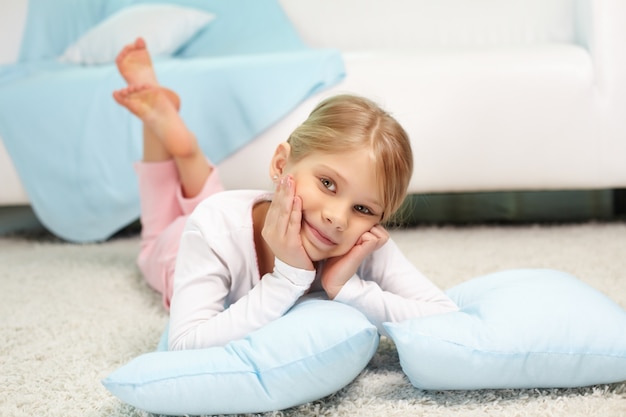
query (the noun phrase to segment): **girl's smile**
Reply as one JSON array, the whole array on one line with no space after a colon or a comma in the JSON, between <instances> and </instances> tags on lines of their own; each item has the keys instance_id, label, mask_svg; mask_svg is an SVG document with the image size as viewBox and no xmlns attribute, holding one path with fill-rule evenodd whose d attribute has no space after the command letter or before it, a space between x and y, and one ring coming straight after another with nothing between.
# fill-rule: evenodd
<instances>
[{"instance_id":1,"label":"girl's smile","mask_svg":"<svg viewBox=\"0 0 626 417\"><path fill-rule=\"evenodd\" d=\"M313 226L304 219L303 218L302 225L305 234L306 233L309 234L313 239L318 241L322 246L332 247L338 244L332 240L332 239L315 227Z\"/></svg>"}]
</instances>

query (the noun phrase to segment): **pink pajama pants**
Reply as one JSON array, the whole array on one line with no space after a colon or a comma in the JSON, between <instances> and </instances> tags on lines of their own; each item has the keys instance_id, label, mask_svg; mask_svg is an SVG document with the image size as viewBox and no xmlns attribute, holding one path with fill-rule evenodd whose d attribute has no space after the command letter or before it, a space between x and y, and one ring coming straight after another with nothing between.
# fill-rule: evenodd
<instances>
[{"instance_id":1,"label":"pink pajama pants","mask_svg":"<svg viewBox=\"0 0 626 417\"><path fill-rule=\"evenodd\" d=\"M170 301L172 296L175 264L181 236L188 216L199 203L207 197L224 189L223 188L216 168L207 179L201 192L193 198L185 198L182 194L182 189L175 163L170 160L162 162L138 162L134 166L138 176L142 227L140 252L137 261L139 267L149 285L162 294L165 307L169 310Z\"/></svg>"}]
</instances>

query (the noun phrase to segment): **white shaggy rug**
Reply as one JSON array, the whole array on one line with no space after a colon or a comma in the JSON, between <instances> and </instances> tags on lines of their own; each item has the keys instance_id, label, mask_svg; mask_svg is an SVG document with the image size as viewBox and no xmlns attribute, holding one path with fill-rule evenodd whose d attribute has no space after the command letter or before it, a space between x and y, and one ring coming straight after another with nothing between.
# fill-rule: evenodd
<instances>
[{"instance_id":1,"label":"white shaggy rug","mask_svg":"<svg viewBox=\"0 0 626 417\"><path fill-rule=\"evenodd\" d=\"M137 355L154 349L167 319L159 297L144 284L134 263L138 248L137 236L119 237L102 244L77 245L64 243L45 235L0 237L0 336L0 417L38 416L137 417L147 414L119 402L99 383L102 378ZM392 235L411 260L438 285L445 289L477 276L507 268L554 268L569 272L602 291L626 309L626 223L589 223L579 225L488 227L430 227L393 231ZM393 345L383 338L377 353L363 373L351 384L330 397L292 409L264 414L270 416L586 416L626 417L626 383L572 389L530 390L492 390L449 392L428 392L414 389L403 374Z\"/></svg>"}]
</instances>

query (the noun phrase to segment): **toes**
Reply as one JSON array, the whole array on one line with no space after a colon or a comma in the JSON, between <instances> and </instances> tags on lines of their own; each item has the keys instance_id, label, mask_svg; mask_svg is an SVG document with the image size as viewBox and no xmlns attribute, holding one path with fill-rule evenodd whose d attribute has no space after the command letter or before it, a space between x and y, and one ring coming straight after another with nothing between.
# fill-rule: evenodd
<instances>
[{"instance_id":1,"label":"toes","mask_svg":"<svg viewBox=\"0 0 626 417\"><path fill-rule=\"evenodd\" d=\"M141 37L139 37L135 40L134 46L138 49L144 49L146 46L145 40Z\"/></svg>"},{"instance_id":2,"label":"toes","mask_svg":"<svg viewBox=\"0 0 626 417\"><path fill-rule=\"evenodd\" d=\"M124 98L123 91L121 90L117 90L113 92L113 97L116 102L120 104L123 104Z\"/></svg>"},{"instance_id":3,"label":"toes","mask_svg":"<svg viewBox=\"0 0 626 417\"><path fill-rule=\"evenodd\" d=\"M118 54L116 58L116 62L120 62L131 52L135 50L141 49L145 49L146 45L145 41L142 37L138 37L134 42L126 45L123 48Z\"/></svg>"},{"instance_id":4,"label":"toes","mask_svg":"<svg viewBox=\"0 0 626 417\"><path fill-rule=\"evenodd\" d=\"M119 63L127 56L129 52L132 47L132 45L127 45L123 47L123 48L118 54L116 58L116 63L120 64Z\"/></svg>"}]
</instances>

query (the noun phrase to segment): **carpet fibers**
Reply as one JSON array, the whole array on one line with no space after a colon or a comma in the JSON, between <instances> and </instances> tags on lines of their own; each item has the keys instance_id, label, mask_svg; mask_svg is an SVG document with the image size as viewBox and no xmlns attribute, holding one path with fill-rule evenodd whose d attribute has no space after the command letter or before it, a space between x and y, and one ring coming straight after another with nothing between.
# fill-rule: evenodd
<instances>
[{"instance_id":1,"label":"carpet fibers","mask_svg":"<svg viewBox=\"0 0 626 417\"><path fill-rule=\"evenodd\" d=\"M0 417L42 416L145 417L146 413L118 401L99 383L102 378L134 357L154 349L167 318L159 297L143 281L134 263L139 241L136 235L115 238L105 243L79 245L62 242L47 235L0 237L0 290L3 300L0 304L0 353ZM626 223L616 222L541 226L534 225L512 226L422 227L392 231L392 236L416 266L442 288L446 289L477 276L503 269L516 268L555 268L571 273L598 289L626 308ZM266 416L566 416L626 417L626 382L573 389L550 389L451 391L424 391L413 388L402 372L394 345L383 337L377 353L364 371L348 386L327 398L287 410L262 414Z\"/></svg>"}]
</instances>

